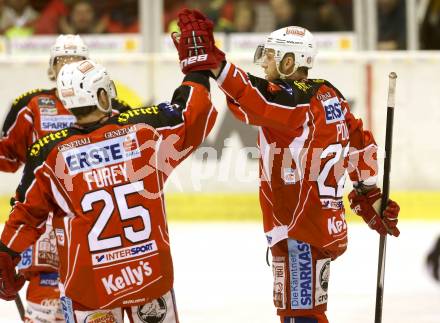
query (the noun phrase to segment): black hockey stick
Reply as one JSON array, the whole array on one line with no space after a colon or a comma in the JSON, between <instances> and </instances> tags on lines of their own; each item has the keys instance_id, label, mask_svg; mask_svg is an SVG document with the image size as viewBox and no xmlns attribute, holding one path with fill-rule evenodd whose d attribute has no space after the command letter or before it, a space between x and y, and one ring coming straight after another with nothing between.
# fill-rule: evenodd
<instances>
[{"instance_id":1,"label":"black hockey stick","mask_svg":"<svg viewBox=\"0 0 440 323\"><path fill-rule=\"evenodd\" d=\"M382 215L388 203L389 194L391 163L392 143L393 127L394 109L395 105L396 73L392 72L389 75L388 99L387 104L386 135L385 140L385 152L384 167L383 180L382 197L380 209ZM376 303L375 312L375 323L382 323L383 294L384 290L386 247L387 235L381 235L379 245L378 273L377 278Z\"/></svg>"},{"instance_id":2,"label":"black hockey stick","mask_svg":"<svg viewBox=\"0 0 440 323\"><path fill-rule=\"evenodd\" d=\"M23 304L21 299L19 295L18 294L15 300L15 303L19 313L21 320L24 321L25 313Z\"/></svg>"}]
</instances>

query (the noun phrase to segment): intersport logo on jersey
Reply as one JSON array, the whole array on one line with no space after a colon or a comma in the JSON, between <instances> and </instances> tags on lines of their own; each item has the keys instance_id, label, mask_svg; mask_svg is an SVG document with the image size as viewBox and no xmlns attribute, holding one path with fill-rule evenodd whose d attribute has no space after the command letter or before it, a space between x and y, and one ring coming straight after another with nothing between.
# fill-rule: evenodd
<instances>
[{"instance_id":1,"label":"intersport logo on jersey","mask_svg":"<svg viewBox=\"0 0 440 323\"><path fill-rule=\"evenodd\" d=\"M136 133L130 133L126 135L83 146L62 152L64 160L67 165L70 175L74 175L83 172L96 168L100 168L109 165L133 159L138 157L141 155L137 138Z\"/></svg>"},{"instance_id":2,"label":"intersport logo on jersey","mask_svg":"<svg viewBox=\"0 0 440 323\"><path fill-rule=\"evenodd\" d=\"M92 255L92 263L95 267L95 265L100 265L109 263L121 260L129 259L141 256L152 253L158 250L155 240L144 243L140 244L129 247L119 249L101 253L95 254Z\"/></svg>"}]
</instances>

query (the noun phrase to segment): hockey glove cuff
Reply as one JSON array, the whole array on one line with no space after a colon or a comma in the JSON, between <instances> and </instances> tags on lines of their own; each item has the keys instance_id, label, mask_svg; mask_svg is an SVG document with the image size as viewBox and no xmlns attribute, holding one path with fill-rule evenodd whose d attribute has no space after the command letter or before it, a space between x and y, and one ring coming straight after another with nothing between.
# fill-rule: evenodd
<instances>
[{"instance_id":1,"label":"hockey glove cuff","mask_svg":"<svg viewBox=\"0 0 440 323\"><path fill-rule=\"evenodd\" d=\"M399 205L395 201L389 200L381 218L380 214L380 207L382 194L378 187L367 192L360 193L354 189L349 195L350 206L354 213L362 217L364 221L368 224L370 228L376 230L379 234L384 235L388 233L393 236L398 237L400 233L399 229L397 228L398 216L400 209Z\"/></svg>"}]
</instances>

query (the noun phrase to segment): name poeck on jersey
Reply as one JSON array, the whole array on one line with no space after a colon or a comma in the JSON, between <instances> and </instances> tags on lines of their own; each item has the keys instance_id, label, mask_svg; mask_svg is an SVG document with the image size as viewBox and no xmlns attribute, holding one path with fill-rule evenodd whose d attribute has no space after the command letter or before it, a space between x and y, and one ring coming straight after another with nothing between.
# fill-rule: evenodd
<instances>
[{"instance_id":1,"label":"name poeck on jersey","mask_svg":"<svg viewBox=\"0 0 440 323\"><path fill-rule=\"evenodd\" d=\"M74 175L91 169L98 168L133 159L139 157L141 154L137 138L136 133L130 133L126 135L106 140L62 152L63 157L68 169L70 175Z\"/></svg>"}]
</instances>

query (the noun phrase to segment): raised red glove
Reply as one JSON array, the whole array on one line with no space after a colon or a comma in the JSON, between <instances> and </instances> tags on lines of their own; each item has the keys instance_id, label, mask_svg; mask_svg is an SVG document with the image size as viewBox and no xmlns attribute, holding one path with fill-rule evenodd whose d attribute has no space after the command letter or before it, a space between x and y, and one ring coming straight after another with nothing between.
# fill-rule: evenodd
<instances>
[{"instance_id":1,"label":"raised red glove","mask_svg":"<svg viewBox=\"0 0 440 323\"><path fill-rule=\"evenodd\" d=\"M370 228L376 230L379 234L384 235L388 233L391 235L398 237L400 233L399 229L397 228L398 216L400 208L396 202L389 200L387 205L383 213L383 218L380 217L379 212L382 194L379 188L375 188L363 194L359 194L355 189L349 195L350 206L354 213L362 217L364 221L368 224Z\"/></svg>"},{"instance_id":2,"label":"raised red glove","mask_svg":"<svg viewBox=\"0 0 440 323\"><path fill-rule=\"evenodd\" d=\"M25 278L21 275L17 275L15 271L15 267L18 263L20 261L20 257L12 257L9 253L1 251L0 254L0 298L8 301L16 299L19 291L23 286L25 282Z\"/></svg>"},{"instance_id":3,"label":"raised red glove","mask_svg":"<svg viewBox=\"0 0 440 323\"><path fill-rule=\"evenodd\" d=\"M215 46L213 34L213 22L200 12L196 10L182 9L178 15L178 23L181 33L175 33L171 34L175 46L178 51L181 69L184 74L194 71L208 70L215 69L225 60L225 54Z\"/></svg>"}]
</instances>

